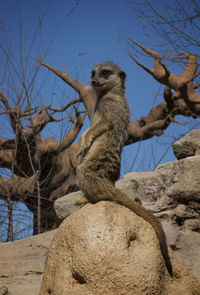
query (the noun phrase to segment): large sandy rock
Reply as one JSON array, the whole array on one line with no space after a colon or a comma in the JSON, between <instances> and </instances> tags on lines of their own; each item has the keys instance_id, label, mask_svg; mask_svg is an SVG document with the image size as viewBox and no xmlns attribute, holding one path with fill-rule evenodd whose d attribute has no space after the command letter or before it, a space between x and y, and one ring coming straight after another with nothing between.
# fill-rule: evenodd
<instances>
[{"instance_id":1,"label":"large sandy rock","mask_svg":"<svg viewBox=\"0 0 200 295\"><path fill-rule=\"evenodd\" d=\"M47 233L39 235L15 242L3 243L0 244L0 295L38 295L44 269L45 260L53 237L56 231L52 231ZM8 289L8 293L6 293L6 289Z\"/></svg>"},{"instance_id":2,"label":"large sandy rock","mask_svg":"<svg viewBox=\"0 0 200 295\"><path fill-rule=\"evenodd\" d=\"M174 278L171 280L164 263L160 250L158 241L155 233L151 225L146 222L128 209L119 205L109 202L100 202L94 205L88 204L64 220L55 236L49 252L42 285L40 295L123 295L159 295L200 295L200 285L188 270L184 263L174 255L171 249L169 249L174 273Z\"/></svg>"}]
</instances>

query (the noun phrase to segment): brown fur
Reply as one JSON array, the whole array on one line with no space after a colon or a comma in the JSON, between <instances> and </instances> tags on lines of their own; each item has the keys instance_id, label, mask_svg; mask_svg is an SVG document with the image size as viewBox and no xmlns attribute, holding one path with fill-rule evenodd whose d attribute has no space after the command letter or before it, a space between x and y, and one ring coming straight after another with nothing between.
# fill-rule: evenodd
<instances>
[{"instance_id":1,"label":"brown fur","mask_svg":"<svg viewBox=\"0 0 200 295\"><path fill-rule=\"evenodd\" d=\"M127 197L124 193L117 189L114 185L120 175L121 155L122 148L126 141L128 136L128 130L130 115L129 109L126 101L124 84L126 75L118 66L111 62L98 64L92 71L91 82L92 86L96 93L97 99L96 107L90 128L83 133L80 143L79 162L77 170L77 179L78 185L84 194L77 202L78 205L84 204L88 202L95 203L104 200L112 201L128 208L139 216L150 223L153 227L157 235L168 272L172 275L172 268L169 256L164 232L160 223L153 214L138 204Z\"/></svg>"}]
</instances>

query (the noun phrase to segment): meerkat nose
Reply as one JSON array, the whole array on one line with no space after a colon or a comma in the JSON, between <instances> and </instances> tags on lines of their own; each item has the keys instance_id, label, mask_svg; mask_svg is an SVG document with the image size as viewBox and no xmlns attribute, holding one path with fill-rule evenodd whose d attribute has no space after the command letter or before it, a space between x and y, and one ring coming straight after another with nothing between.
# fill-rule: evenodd
<instances>
[{"instance_id":1,"label":"meerkat nose","mask_svg":"<svg viewBox=\"0 0 200 295\"><path fill-rule=\"evenodd\" d=\"M93 80L91 81L92 85L97 85L99 83L95 80Z\"/></svg>"}]
</instances>

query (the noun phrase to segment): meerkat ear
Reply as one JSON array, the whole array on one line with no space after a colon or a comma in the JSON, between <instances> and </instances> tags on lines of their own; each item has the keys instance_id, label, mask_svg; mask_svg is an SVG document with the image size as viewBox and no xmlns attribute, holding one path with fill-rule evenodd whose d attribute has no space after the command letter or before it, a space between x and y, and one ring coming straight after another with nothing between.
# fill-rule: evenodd
<instances>
[{"instance_id":1,"label":"meerkat ear","mask_svg":"<svg viewBox=\"0 0 200 295\"><path fill-rule=\"evenodd\" d=\"M125 88L125 82L126 76L125 72L121 71L119 74L121 80L122 86L122 88Z\"/></svg>"}]
</instances>

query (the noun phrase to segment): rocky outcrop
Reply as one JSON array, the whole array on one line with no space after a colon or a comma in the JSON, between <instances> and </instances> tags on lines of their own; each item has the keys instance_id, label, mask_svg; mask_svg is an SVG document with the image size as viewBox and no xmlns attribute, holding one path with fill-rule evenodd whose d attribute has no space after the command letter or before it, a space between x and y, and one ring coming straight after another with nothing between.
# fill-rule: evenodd
<instances>
[{"instance_id":1,"label":"rocky outcrop","mask_svg":"<svg viewBox=\"0 0 200 295\"><path fill-rule=\"evenodd\" d=\"M80 191L72 193L71 193L60 198L55 201L54 205L54 209L58 218L62 221L63 220L77 210L79 210L79 207L76 206L75 203L77 199L80 195Z\"/></svg>"},{"instance_id":2,"label":"rocky outcrop","mask_svg":"<svg viewBox=\"0 0 200 295\"><path fill-rule=\"evenodd\" d=\"M173 279L169 276L162 257L157 238L152 226L126 208L111 202L100 202L94 205L88 204L64 220L56 234L49 252L43 280L40 295L80 295L101 295L130 295L134 294L143 295L195 295L200 295L200 285L196 279L191 274L183 262L174 255L172 250L169 249L174 274Z\"/></svg>"},{"instance_id":3,"label":"rocky outcrop","mask_svg":"<svg viewBox=\"0 0 200 295\"><path fill-rule=\"evenodd\" d=\"M50 231L50 232L31 237L26 239L14 242L4 243L0 243L0 294L3 295L38 295L44 269L45 260L53 237L56 231Z\"/></svg>"},{"instance_id":4,"label":"rocky outcrop","mask_svg":"<svg viewBox=\"0 0 200 295\"><path fill-rule=\"evenodd\" d=\"M182 258L195 276L200 280L200 259L196 259L200 256L200 156L187 157L188 158L163 164L157 167L154 171L148 172L140 172L127 174L115 185L120 189L124 191L129 197L136 200L145 207L153 212L160 220L166 233L168 242L177 255ZM78 192L63 197L55 202L55 207L58 217L62 219L70 215L69 208L74 208L74 204L78 196Z\"/></svg>"},{"instance_id":5,"label":"rocky outcrop","mask_svg":"<svg viewBox=\"0 0 200 295\"><path fill-rule=\"evenodd\" d=\"M195 291L197 283L181 260L177 256L183 259L185 263L194 276L200 281L200 154L199 131L196 130L177 143L178 147L177 157L182 159L158 166L154 171L148 172L128 173L115 185L127 193L130 198L134 199L153 212L161 221L167 236L168 244L174 249L170 253L176 275L174 282L170 284L154 232L150 225L121 206L104 202L94 205L88 204L79 210L74 204L80 192L67 195L55 201L55 211L61 221L68 217L61 226L54 242L54 252L50 252L50 260L52 265L47 273L49 282L53 282L52 273L56 264L56 271L53 275L60 276L62 272L58 265L64 267L71 253L70 263L65 270L67 278L62 277L62 281L69 280L70 284L74 284L77 293L70 292L70 294L99 294L92 291L96 283L103 291L102 270L107 280L103 282L109 287L110 292L123 281L122 285L140 289L146 284L151 292L144 291L134 294L164 294L165 287L170 292L166 295L189 294L197 295L199 291ZM0 243L0 295L38 295L44 268L45 259L53 237L56 231L54 231L12 243ZM93 280L87 273L93 265L96 273ZM54 295L64 295L58 292L59 288L65 288L57 285L56 293L48 293ZM85 265L86 272L82 273L80 265ZM163 293L156 293L159 285ZM72 247L63 248L70 242ZM148 273L147 278L139 273ZM148 284L148 276L153 284ZM122 294L130 294L123 291L119 287ZM120 295L119 291L110 294ZM133 241L129 238L135 233ZM189 152L184 152L186 145ZM143 251L149 257L143 256ZM100 241L103 242L100 249ZM110 251L106 255L106 249ZM62 239L63 245L59 244ZM100 274L101 280L97 279ZM76 210L73 215L68 216ZM96 246L98 251L94 252ZM84 240L84 235L88 238ZM108 264L108 269L104 264ZM85 289L89 293L84 293Z\"/></svg>"},{"instance_id":6,"label":"rocky outcrop","mask_svg":"<svg viewBox=\"0 0 200 295\"><path fill-rule=\"evenodd\" d=\"M173 150L175 155L177 159L182 159L191 156L200 155L200 129L196 129L198 130L193 130L188 134L184 136L184 137L177 141L173 144Z\"/></svg>"},{"instance_id":7,"label":"rocky outcrop","mask_svg":"<svg viewBox=\"0 0 200 295\"><path fill-rule=\"evenodd\" d=\"M7 286L1 286L0 289L0 295L8 295L8 290Z\"/></svg>"},{"instance_id":8,"label":"rocky outcrop","mask_svg":"<svg viewBox=\"0 0 200 295\"><path fill-rule=\"evenodd\" d=\"M183 259L196 277L200 278L200 260L196 258L200 257L200 156L195 156L177 161L171 162L158 166L153 172L133 173L124 176L124 178L117 185L120 189L125 189L132 197L136 196L145 207L149 209L159 218L162 223L167 236L168 242L177 255Z\"/></svg>"}]
</instances>

